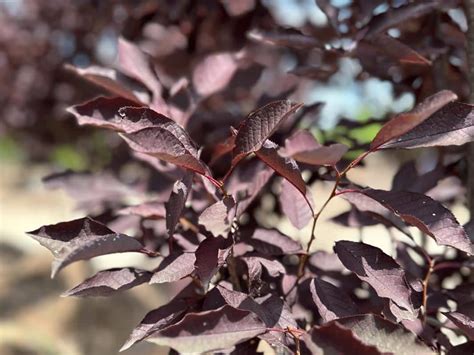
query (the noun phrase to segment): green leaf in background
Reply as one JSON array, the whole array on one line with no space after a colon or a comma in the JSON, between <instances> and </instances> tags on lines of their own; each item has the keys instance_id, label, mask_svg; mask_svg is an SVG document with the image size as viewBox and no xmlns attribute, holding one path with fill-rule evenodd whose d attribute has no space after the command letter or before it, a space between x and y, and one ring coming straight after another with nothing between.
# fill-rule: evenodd
<instances>
[{"instance_id":1,"label":"green leaf in background","mask_svg":"<svg viewBox=\"0 0 474 355\"><path fill-rule=\"evenodd\" d=\"M78 170L85 170L88 166L88 161L84 155L79 152L77 148L71 145L64 144L59 146L55 147L51 154L51 161L55 164L65 169Z\"/></svg>"}]
</instances>

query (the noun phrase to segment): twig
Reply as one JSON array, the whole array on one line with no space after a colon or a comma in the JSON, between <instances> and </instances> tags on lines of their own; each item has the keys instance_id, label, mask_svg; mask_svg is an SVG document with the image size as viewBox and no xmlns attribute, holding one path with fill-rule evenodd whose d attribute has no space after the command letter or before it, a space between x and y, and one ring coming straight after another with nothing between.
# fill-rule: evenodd
<instances>
[{"instance_id":1,"label":"twig","mask_svg":"<svg viewBox=\"0 0 474 355\"><path fill-rule=\"evenodd\" d=\"M422 305L423 307L422 320L423 324L426 320L427 308L427 294L429 282L429 279L434 268L434 260L430 259L428 266L428 270L423 281Z\"/></svg>"}]
</instances>

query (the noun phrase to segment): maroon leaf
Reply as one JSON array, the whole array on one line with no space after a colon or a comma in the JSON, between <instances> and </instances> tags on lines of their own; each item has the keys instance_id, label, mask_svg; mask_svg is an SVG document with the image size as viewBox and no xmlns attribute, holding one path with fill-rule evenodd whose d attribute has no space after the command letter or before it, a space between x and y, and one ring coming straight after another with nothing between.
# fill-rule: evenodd
<instances>
[{"instance_id":1,"label":"maroon leaf","mask_svg":"<svg viewBox=\"0 0 474 355\"><path fill-rule=\"evenodd\" d=\"M427 98L410 111L396 115L382 127L371 143L371 150L375 150L389 147L394 141L397 143L400 137L425 121L436 112L451 102L457 99L457 95L451 91L443 90ZM429 134L429 131L424 130L424 135Z\"/></svg>"},{"instance_id":2,"label":"maroon leaf","mask_svg":"<svg viewBox=\"0 0 474 355\"><path fill-rule=\"evenodd\" d=\"M265 255L291 255L301 253L304 251L300 243L274 229L269 230L260 228L255 230L254 234L252 236L247 242L249 244L254 247L254 249L261 253Z\"/></svg>"},{"instance_id":3,"label":"maroon leaf","mask_svg":"<svg viewBox=\"0 0 474 355\"><path fill-rule=\"evenodd\" d=\"M344 266L356 274L361 280L365 281L374 288L379 297L388 298L398 305L413 313L415 312L411 299L412 291L409 285L404 271L396 261L384 253L378 248L367 244L347 241L340 241L335 244L334 250Z\"/></svg>"},{"instance_id":4,"label":"maroon leaf","mask_svg":"<svg viewBox=\"0 0 474 355\"><path fill-rule=\"evenodd\" d=\"M185 277L190 275L194 270L194 265L196 258L194 252L185 252L181 254L172 254L163 259L158 268L154 273L150 280L150 284L159 283L173 282L181 279Z\"/></svg>"},{"instance_id":5,"label":"maroon leaf","mask_svg":"<svg viewBox=\"0 0 474 355\"><path fill-rule=\"evenodd\" d=\"M248 311L241 310L225 305L220 309L197 313L188 313L182 320L177 323L159 331L151 335L147 340L163 346L169 346L179 352L196 353L201 353L226 349L244 341L264 333L267 330L265 324L254 314Z\"/></svg>"},{"instance_id":6,"label":"maroon leaf","mask_svg":"<svg viewBox=\"0 0 474 355\"><path fill-rule=\"evenodd\" d=\"M126 106L135 107L143 106L134 101L121 97L115 97L111 98L107 97L97 97L82 104L69 107L67 111L75 116L79 125L90 125L115 130L121 132L129 132L150 126L153 123L149 121L139 121L135 122L124 119L122 115L119 114L119 109Z\"/></svg>"},{"instance_id":7,"label":"maroon leaf","mask_svg":"<svg viewBox=\"0 0 474 355\"><path fill-rule=\"evenodd\" d=\"M187 199L192 186L193 174L187 173L183 178L175 183L173 189L172 193L167 203L165 203L166 215L166 227L170 238L173 236L175 229L185 205Z\"/></svg>"},{"instance_id":8,"label":"maroon leaf","mask_svg":"<svg viewBox=\"0 0 474 355\"><path fill-rule=\"evenodd\" d=\"M458 102L449 103L413 129L397 138L385 143L382 147L383 149L398 148L412 149L413 148L452 145L461 145L474 140L474 122L473 105L466 104Z\"/></svg>"},{"instance_id":9,"label":"maroon leaf","mask_svg":"<svg viewBox=\"0 0 474 355\"><path fill-rule=\"evenodd\" d=\"M384 54L403 64L411 64L418 65L427 66L431 65L431 62L420 54L408 46L389 35L383 34L379 34L370 38L369 42L383 50L383 54Z\"/></svg>"},{"instance_id":10,"label":"maroon leaf","mask_svg":"<svg viewBox=\"0 0 474 355\"><path fill-rule=\"evenodd\" d=\"M261 149L255 152L256 156L291 183L295 187L305 196L306 194L306 185L301 175L301 173L296 162L292 159L287 157L286 158L282 157L278 154L278 145L268 140L266 140Z\"/></svg>"},{"instance_id":11,"label":"maroon leaf","mask_svg":"<svg viewBox=\"0 0 474 355\"><path fill-rule=\"evenodd\" d=\"M231 80L238 67L236 54L230 53L218 53L209 55L202 60L194 69L192 77L193 84L197 92L200 96L207 97L225 88Z\"/></svg>"},{"instance_id":12,"label":"maroon leaf","mask_svg":"<svg viewBox=\"0 0 474 355\"><path fill-rule=\"evenodd\" d=\"M236 202L235 210L236 208L235 216L238 218L249 206L258 195L262 189L273 175L274 171L260 162L252 161L249 165L245 164L239 169L235 170L228 182L228 192L233 195ZM243 197L239 198L241 195L245 195Z\"/></svg>"},{"instance_id":13,"label":"maroon leaf","mask_svg":"<svg viewBox=\"0 0 474 355\"><path fill-rule=\"evenodd\" d=\"M318 311L324 322L328 322L332 320L348 316L356 315L360 313L356 305L345 292L334 285L319 278L314 278L310 284L310 289L312 298L318 309Z\"/></svg>"},{"instance_id":14,"label":"maroon leaf","mask_svg":"<svg viewBox=\"0 0 474 355\"><path fill-rule=\"evenodd\" d=\"M440 245L445 245L453 247L463 251L471 255L473 254L473 247L466 233L462 227L457 221L453 214L440 203L422 194L411 192L393 191L389 191L369 189L365 189L357 192L350 192L351 196L343 196L347 198L357 206L357 197L353 194L362 194L379 203L383 207L387 208L401 218L407 223L415 226L425 233L429 235Z\"/></svg>"},{"instance_id":15,"label":"maroon leaf","mask_svg":"<svg viewBox=\"0 0 474 355\"><path fill-rule=\"evenodd\" d=\"M322 271L327 272L341 272L345 270L344 266L336 255L336 254L323 251L316 251L310 255L308 261L308 265L310 269L314 269L314 272L318 272Z\"/></svg>"},{"instance_id":16,"label":"maroon leaf","mask_svg":"<svg viewBox=\"0 0 474 355\"><path fill-rule=\"evenodd\" d=\"M65 68L74 72L74 73L92 83L105 89L111 93L132 101L136 103L140 103L137 97L145 94L144 88L136 88L140 91L133 91L128 87L133 86L137 86L131 83L131 80L129 80L118 72L112 69L95 66L91 66L86 68L79 68L67 64Z\"/></svg>"},{"instance_id":17,"label":"maroon leaf","mask_svg":"<svg viewBox=\"0 0 474 355\"><path fill-rule=\"evenodd\" d=\"M152 334L170 325L175 323L181 319L187 311L188 305L183 299L175 299L169 303L154 310L150 311L133 331L129 338L119 351L125 351L138 342L141 341Z\"/></svg>"},{"instance_id":18,"label":"maroon leaf","mask_svg":"<svg viewBox=\"0 0 474 355\"><path fill-rule=\"evenodd\" d=\"M470 340L474 340L474 319L469 316L469 315L462 313L458 311L459 312L449 312L443 313L446 317L450 319L453 323L467 335ZM471 303L471 305L474 305L474 303Z\"/></svg>"},{"instance_id":19,"label":"maroon leaf","mask_svg":"<svg viewBox=\"0 0 474 355\"><path fill-rule=\"evenodd\" d=\"M374 216L369 213L360 211L354 207L347 212L345 212L331 219L336 223L348 227L357 228L361 228L367 226L371 226L380 223Z\"/></svg>"},{"instance_id":20,"label":"maroon leaf","mask_svg":"<svg viewBox=\"0 0 474 355\"><path fill-rule=\"evenodd\" d=\"M77 286L63 293L62 296L90 297L93 296L109 296L114 294L114 293L129 289L149 281L152 275L150 272L131 268L123 268L121 269L113 269L101 271L86 280Z\"/></svg>"},{"instance_id":21,"label":"maroon leaf","mask_svg":"<svg viewBox=\"0 0 474 355\"><path fill-rule=\"evenodd\" d=\"M248 154L256 151L260 149L265 141L273 134L281 123L299 108L303 105L297 104L287 100L283 100L270 103L251 113L248 116L240 125L235 141L236 146L233 151L233 166L240 160Z\"/></svg>"},{"instance_id":22,"label":"maroon leaf","mask_svg":"<svg viewBox=\"0 0 474 355\"><path fill-rule=\"evenodd\" d=\"M76 200L78 204L78 208L83 209L88 211L97 209L113 203L120 203L128 196L136 193L133 189L119 181L112 175L108 173L93 174L86 172L77 172L68 171L51 175L43 178L43 182L48 189L55 189L59 188L64 189L69 196Z\"/></svg>"},{"instance_id":23,"label":"maroon leaf","mask_svg":"<svg viewBox=\"0 0 474 355\"><path fill-rule=\"evenodd\" d=\"M270 276L275 277L285 273L285 269L283 265L279 261L267 259L263 257L257 256L249 256L241 258L247 265L249 274L250 284L256 281L260 281L261 278L262 266L266 269Z\"/></svg>"},{"instance_id":24,"label":"maroon leaf","mask_svg":"<svg viewBox=\"0 0 474 355\"><path fill-rule=\"evenodd\" d=\"M302 196L298 190L286 180L283 180L281 186L281 191L279 197L280 205L284 214L288 217L290 221L296 228L301 229L306 226L313 217L314 209L313 210L314 203L309 188L305 196Z\"/></svg>"},{"instance_id":25,"label":"maroon leaf","mask_svg":"<svg viewBox=\"0 0 474 355\"><path fill-rule=\"evenodd\" d=\"M463 344L452 347L447 353L447 355L461 355L470 354L474 353L474 341L468 341L470 342L463 343Z\"/></svg>"},{"instance_id":26,"label":"maroon leaf","mask_svg":"<svg viewBox=\"0 0 474 355\"><path fill-rule=\"evenodd\" d=\"M440 8L452 6L452 2L441 0L429 0L426 1L410 3L396 8L392 8L381 14L372 18L367 27L366 37L370 37L377 34L385 31L392 27L394 27L401 23L407 22L408 20L422 16Z\"/></svg>"},{"instance_id":27,"label":"maroon leaf","mask_svg":"<svg viewBox=\"0 0 474 355\"><path fill-rule=\"evenodd\" d=\"M318 143L317 141L311 133L307 131L300 130L285 141L285 148L284 155L293 157L296 160L303 163L314 165L335 165L343 156L347 152L348 148L346 145L337 143L328 146L324 146Z\"/></svg>"},{"instance_id":28,"label":"maroon leaf","mask_svg":"<svg viewBox=\"0 0 474 355\"><path fill-rule=\"evenodd\" d=\"M332 354L363 354L378 355L382 354L375 346L363 343L350 329L345 328L336 322L332 322L319 326L315 326L301 337L308 352L315 355Z\"/></svg>"},{"instance_id":29,"label":"maroon leaf","mask_svg":"<svg viewBox=\"0 0 474 355\"><path fill-rule=\"evenodd\" d=\"M196 276L200 279L203 285L207 286L214 275L225 262L233 246L233 242L231 238L227 239L222 237L208 237L200 243L195 253L196 259L194 264Z\"/></svg>"},{"instance_id":30,"label":"maroon leaf","mask_svg":"<svg viewBox=\"0 0 474 355\"><path fill-rule=\"evenodd\" d=\"M166 212L164 204L161 202L152 201L146 202L141 204L124 208L118 211L118 214L128 215L127 214L137 215L143 218L150 219L161 219L166 217Z\"/></svg>"},{"instance_id":31,"label":"maroon leaf","mask_svg":"<svg viewBox=\"0 0 474 355\"><path fill-rule=\"evenodd\" d=\"M355 336L365 344L370 346L374 346L382 353L405 354L415 354L432 355L433 351L417 339L417 336L400 325L393 323L378 316L370 314L371 315L362 315L343 318L334 321L346 328L350 329Z\"/></svg>"},{"instance_id":32,"label":"maroon leaf","mask_svg":"<svg viewBox=\"0 0 474 355\"><path fill-rule=\"evenodd\" d=\"M76 261L89 259L97 256L115 253L128 252L137 252L143 250L143 245L135 239L126 235L116 233L109 229L104 225L87 217L79 219L41 227L37 230L28 233L42 245L51 251L55 257L52 266L51 277L54 278L59 271L66 266Z\"/></svg>"},{"instance_id":33,"label":"maroon leaf","mask_svg":"<svg viewBox=\"0 0 474 355\"><path fill-rule=\"evenodd\" d=\"M445 174L444 168L440 165L436 166L434 169L422 174L418 172L414 161L409 161L402 166L393 178L392 185L392 190L397 191L409 191L421 193L425 193L433 188L437 185L438 181L445 177L444 172Z\"/></svg>"},{"instance_id":34,"label":"maroon leaf","mask_svg":"<svg viewBox=\"0 0 474 355\"><path fill-rule=\"evenodd\" d=\"M226 196L221 200L216 202L204 210L199 217L199 224L204 226L206 230L210 232L215 236L221 235L225 236L231 225L231 219L229 215L230 211L235 205L234 199L230 196Z\"/></svg>"},{"instance_id":35,"label":"maroon leaf","mask_svg":"<svg viewBox=\"0 0 474 355\"><path fill-rule=\"evenodd\" d=\"M151 90L155 97L157 96L161 97L162 86L158 80L156 73L151 62L151 58L142 51L135 45L121 37L118 42L118 60L121 68L125 73L144 84Z\"/></svg>"}]
</instances>

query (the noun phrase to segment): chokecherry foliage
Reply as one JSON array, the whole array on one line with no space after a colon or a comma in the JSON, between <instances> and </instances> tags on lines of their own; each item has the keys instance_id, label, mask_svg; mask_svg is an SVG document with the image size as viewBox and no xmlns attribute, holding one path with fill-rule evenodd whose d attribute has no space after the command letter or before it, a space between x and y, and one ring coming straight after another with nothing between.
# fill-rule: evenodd
<instances>
[{"instance_id":1,"label":"chokecherry foliage","mask_svg":"<svg viewBox=\"0 0 474 355\"><path fill-rule=\"evenodd\" d=\"M425 43L417 43L414 34L435 12L441 29L462 36L445 11L457 6L455 1L402 2L401 6L373 15L380 1L355 2L351 6L352 17L339 16L341 9L326 1L316 1L330 22L323 32L308 25L299 31L279 28L256 0L220 1L216 13L228 20L226 35L236 34L227 28L246 28L236 45L221 45L220 50L200 53L186 65L147 54L136 45L122 38L118 43L118 68L111 70L97 67L68 69L109 93L68 109L80 125L107 130L120 137L148 175L144 180L127 184L114 175L67 172L44 179L50 187L61 187L77 198L88 217L41 227L29 234L54 254L52 277L71 263L113 253L131 252L143 254L157 264L154 269L143 270L130 267L100 271L62 295L79 297L108 296L144 284L172 283L184 279L189 283L169 302L149 312L124 341L123 350L145 340L183 352L255 353L262 340L281 353L313 354L336 353L402 354L467 353L473 348L474 318L472 303L474 294L471 223L464 228L449 209L463 186L451 193L442 193L441 180L458 176L463 156L455 147L474 140L474 106L460 101L466 96L462 88L457 92L450 75L462 76L447 60L441 68L434 64L451 49L455 54L460 42L437 33L434 39L427 31ZM343 56L359 60L365 73L392 80L395 89L412 91L418 103L412 110L391 116L370 144L356 144L348 138L342 143L327 138L321 144L307 127L318 114L318 106L299 102L297 93L308 80L325 80L336 71L335 61ZM391 190L380 190L354 183L347 175L369 155L390 149L420 148L441 149L434 169L419 173L413 160L402 166L394 178ZM334 222L359 229L378 224L387 229L393 251L380 250L369 241L336 241L333 253L314 250L326 236L318 232L318 222L326 206L335 198L348 200L352 209L334 218ZM287 217L296 228L310 227L308 238L300 242L257 217L262 196L274 196L273 213ZM191 46L206 47L205 31L190 14L186 15ZM274 57L290 53L298 60L295 68L284 74L276 72ZM314 195L310 185L316 181L332 186L329 196ZM445 328L467 338L465 344L454 346L443 332ZM255 77L264 69L275 87L265 87ZM455 289L444 289L443 280L454 275L461 281ZM439 247L434 253L421 241L428 235ZM349 49L332 45L343 38L353 41ZM395 27L400 32L396 39L386 33ZM318 55L318 64L306 59ZM442 86L432 78L440 74ZM449 300L456 305L447 312Z\"/></svg>"}]
</instances>

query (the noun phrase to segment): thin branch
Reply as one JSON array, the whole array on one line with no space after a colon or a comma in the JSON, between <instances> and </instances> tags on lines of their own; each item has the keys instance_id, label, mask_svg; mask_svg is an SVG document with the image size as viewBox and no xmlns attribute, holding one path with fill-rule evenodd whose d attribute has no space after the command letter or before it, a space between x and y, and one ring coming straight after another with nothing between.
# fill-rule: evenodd
<instances>
[{"instance_id":1,"label":"thin branch","mask_svg":"<svg viewBox=\"0 0 474 355\"><path fill-rule=\"evenodd\" d=\"M423 307L422 320L423 324L426 320L427 308L427 295L429 284L429 280L434 268L434 261L432 260L431 259L428 265L428 269L423 282L422 305Z\"/></svg>"}]
</instances>

